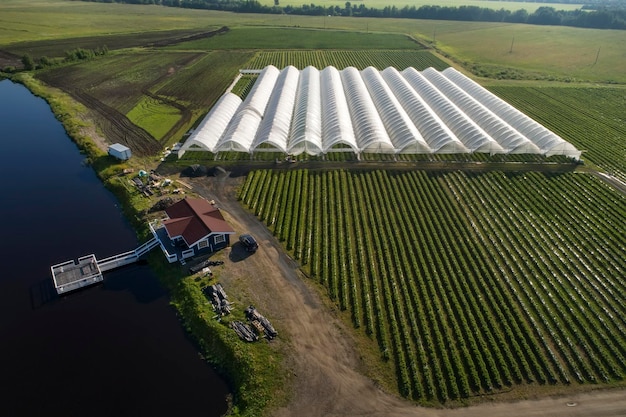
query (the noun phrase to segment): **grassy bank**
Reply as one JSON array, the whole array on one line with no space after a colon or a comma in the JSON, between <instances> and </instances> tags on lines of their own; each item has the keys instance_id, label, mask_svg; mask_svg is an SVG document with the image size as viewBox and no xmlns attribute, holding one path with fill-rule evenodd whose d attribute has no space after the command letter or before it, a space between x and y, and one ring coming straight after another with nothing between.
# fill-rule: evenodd
<instances>
[{"instance_id":1,"label":"grassy bank","mask_svg":"<svg viewBox=\"0 0 626 417\"><path fill-rule=\"evenodd\" d=\"M214 313L201 291L201 287L209 282L196 276L191 276L178 264L168 264L160 252L153 252L148 259L160 282L168 291L171 303L177 310L182 324L193 340L202 356L227 380L233 395L230 410L232 416L260 416L267 410L283 403L287 397L284 390L286 374L283 368L283 352L276 345L260 342L249 344L242 342L228 326L228 320L217 321L213 318ZM45 99L69 135L86 155L96 173L103 182L116 196L126 216L131 222L142 240L148 236L145 213L153 202L142 196L131 187L126 186L128 178L120 175L125 168L145 169L156 163L149 158L133 158L130 162L120 163L110 157L95 144L86 132L94 129L90 122L81 118L88 111L85 107L75 102L68 96L58 90L48 87L24 72L12 78L13 81L22 83L34 94ZM243 311L236 311L231 320L243 320ZM237 293L232 293L233 298L237 299ZM220 278L217 273L213 280Z\"/></svg>"}]
</instances>

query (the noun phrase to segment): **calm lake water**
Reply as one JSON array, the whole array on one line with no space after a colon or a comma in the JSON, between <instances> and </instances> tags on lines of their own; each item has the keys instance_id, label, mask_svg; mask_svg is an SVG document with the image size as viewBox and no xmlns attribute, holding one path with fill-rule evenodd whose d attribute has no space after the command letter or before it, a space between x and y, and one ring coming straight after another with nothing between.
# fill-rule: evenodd
<instances>
[{"instance_id":1,"label":"calm lake water","mask_svg":"<svg viewBox=\"0 0 626 417\"><path fill-rule=\"evenodd\" d=\"M2 222L0 294L0 416L219 416L226 411L227 386L201 359L182 329L164 291L148 267L137 265L107 273L103 284L61 297L56 296L51 283L50 265L93 253L102 258L135 248L138 243L131 227L122 216L113 195L104 188L56 119L45 101L32 95L24 86L0 80L0 142L3 151L0 166L0 218Z\"/></svg>"}]
</instances>

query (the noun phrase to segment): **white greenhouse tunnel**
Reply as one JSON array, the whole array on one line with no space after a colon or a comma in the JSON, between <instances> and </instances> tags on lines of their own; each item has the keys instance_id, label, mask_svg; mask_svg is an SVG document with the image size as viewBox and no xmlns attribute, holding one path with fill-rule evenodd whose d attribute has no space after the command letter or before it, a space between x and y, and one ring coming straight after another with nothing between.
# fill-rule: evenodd
<instances>
[{"instance_id":1,"label":"white greenhouse tunnel","mask_svg":"<svg viewBox=\"0 0 626 417\"><path fill-rule=\"evenodd\" d=\"M336 152L400 154L465 153L562 155L578 160L581 154L575 147L453 68L440 71L430 68L420 72L411 67L401 72L390 67L382 71L369 67L361 71L351 67L340 70L330 66L322 70L309 66L302 71L290 66L280 70L273 66L263 68L245 101L228 91L220 98L179 150L179 158L187 151L202 151L214 153L233 151L249 153L262 152L277 152L293 155L305 153L313 156Z\"/></svg>"}]
</instances>

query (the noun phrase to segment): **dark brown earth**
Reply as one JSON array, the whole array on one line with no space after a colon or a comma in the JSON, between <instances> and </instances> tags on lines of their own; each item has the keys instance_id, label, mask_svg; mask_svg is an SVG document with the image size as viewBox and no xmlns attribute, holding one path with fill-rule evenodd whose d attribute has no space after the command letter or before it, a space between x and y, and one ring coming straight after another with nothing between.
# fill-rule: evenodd
<instances>
[{"instance_id":1,"label":"dark brown earth","mask_svg":"<svg viewBox=\"0 0 626 417\"><path fill-rule=\"evenodd\" d=\"M573 417L580 416L626 416L626 393L622 390L608 390L567 395L557 397L506 403L483 404L460 409L434 409L419 407L382 391L375 383L360 372L364 366L351 336L351 332L322 301L317 291L302 275L296 262L286 255L272 233L250 213L243 209L235 197L243 178L234 178L227 172L214 177L182 178L194 191L217 204L238 233L251 232L261 244L259 250L251 256L245 255L237 243L227 249L228 258L220 278L227 288L234 287L268 317L281 334L277 340L289 344L288 365L293 376L291 383L292 395L288 404L272 412L277 417L383 416L388 417L415 416L479 417L492 416L522 417L535 416Z\"/></svg>"},{"instance_id":2,"label":"dark brown earth","mask_svg":"<svg viewBox=\"0 0 626 417\"><path fill-rule=\"evenodd\" d=\"M21 58L17 55L9 52L0 50L0 70L9 67L13 67L20 70L23 66L21 62Z\"/></svg>"}]
</instances>

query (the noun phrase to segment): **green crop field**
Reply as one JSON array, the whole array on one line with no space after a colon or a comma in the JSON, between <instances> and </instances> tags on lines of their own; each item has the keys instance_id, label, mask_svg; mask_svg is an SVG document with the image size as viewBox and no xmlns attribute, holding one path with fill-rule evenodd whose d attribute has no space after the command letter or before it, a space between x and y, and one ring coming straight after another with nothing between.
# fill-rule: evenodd
<instances>
[{"instance_id":1,"label":"green crop field","mask_svg":"<svg viewBox=\"0 0 626 417\"><path fill-rule=\"evenodd\" d=\"M4 50L19 56L24 54L28 54L35 58L40 58L41 56L54 57L64 57L66 52L78 48L94 50L105 47L110 51L121 49L140 47L156 43L184 37L207 31L206 29L202 31L197 29L193 30L184 30L152 31L140 33L126 33L111 35L102 35L41 41L28 41L15 43L7 46Z\"/></svg>"},{"instance_id":2,"label":"green crop field","mask_svg":"<svg viewBox=\"0 0 626 417\"><path fill-rule=\"evenodd\" d=\"M263 28L241 27L211 38L188 42L170 48L175 49L199 49L204 50L227 49L354 49L422 49L421 45L410 39L406 35L396 34L373 33L327 30L320 30L285 28Z\"/></svg>"},{"instance_id":3,"label":"green crop field","mask_svg":"<svg viewBox=\"0 0 626 417\"><path fill-rule=\"evenodd\" d=\"M177 109L167 105L153 98L143 98L126 116L136 125L148 131L156 140L161 140L167 133L181 118L181 114Z\"/></svg>"},{"instance_id":4,"label":"green crop field","mask_svg":"<svg viewBox=\"0 0 626 417\"><path fill-rule=\"evenodd\" d=\"M533 118L583 151L582 159L592 163L626 182L626 111L626 89L618 88L562 87L500 86L488 88L493 92L518 109Z\"/></svg>"},{"instance_id":5,"label":"green crop field","mask_svg":"<svg viewBox=\"0 0 626 417\"><path fill-rule=\"evenodd\" d=\"M164 144L178 140L193 124L220 96L253 54L247 51L239 52L214 51L206 53L157 50L134 51L112 54L84 63L49 69L39 73L38 77L48 83L71 93L74 97L98 111L104 124L103 128L112 142L132 136L117 127L127 119L145 132L134 130L133 139L151 143L151 137Z\"/></svg>"},{"instance_id":6,"label":"green crop field","mask_svg":"<svg viewBox=\"0 0 626 417\"><path fill-rule=\"evenodd\" d=\"M429 51L422 50L418 51L388 50L338 50L331 51L325 50L316 50L314 51L279 51L261 52L256 55L254 59L248 62L247 68L260 69L268 65L273 65L280 69L291 64L300 70L310 65L322 69L330 65L340 69L352 66L361 69L371 66L381 69L391 66L401 70L411 66L420 70L431 67L441 70L450 66Z\"/></svg>"},{"instance_id":7,"label":"green crop field","mask_svg":"<svg viewBox=\"0 0 626 417\"><path fill-rule=\"evenodd\" d=\"M311 276L325 287L330 298L351 317L352 324L378 346L382 360L395 370L395 383L401 395L422 402L445 401L508 390L516 386L603 383L622 380L626 372L626 308L623 302L626 289L622 281L626 268L623 220L626 215L626 197L589 174L567 174L547 178L537 173L507 175L495 172L473 176L457 173L429 175L420 171L319 172L297 171L257 171L250 173L239 194L243 203L268 226Z\"/></svg>"}]
</instances>

